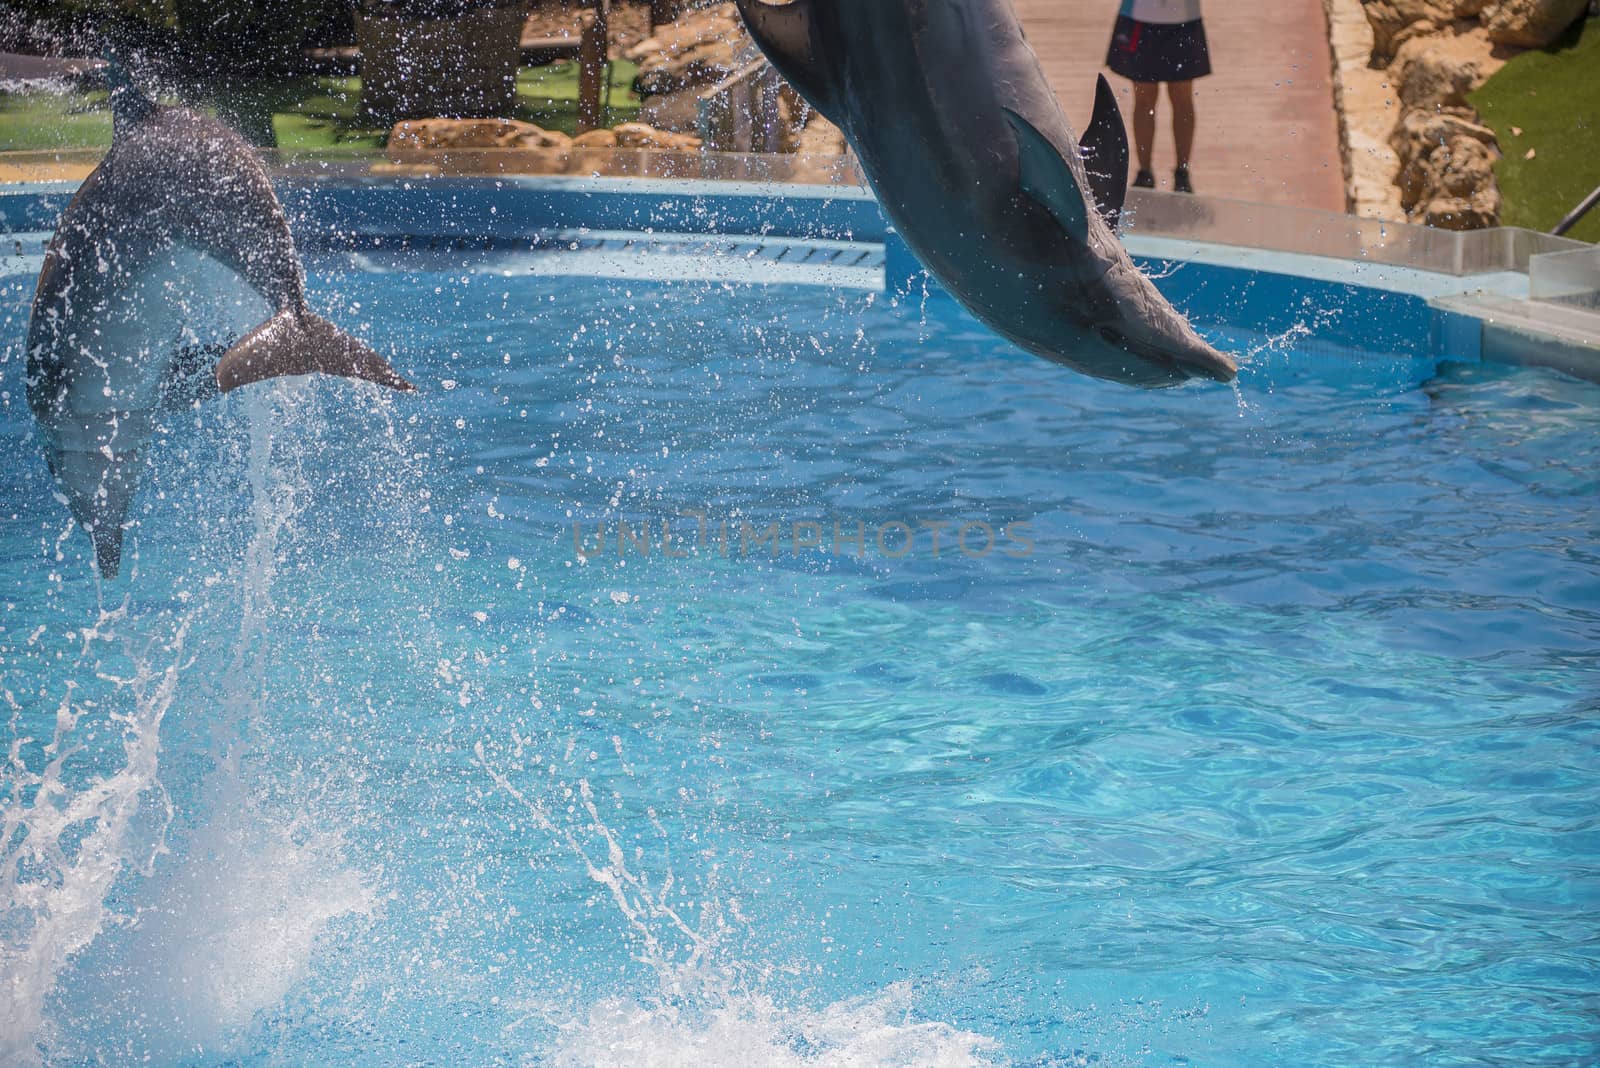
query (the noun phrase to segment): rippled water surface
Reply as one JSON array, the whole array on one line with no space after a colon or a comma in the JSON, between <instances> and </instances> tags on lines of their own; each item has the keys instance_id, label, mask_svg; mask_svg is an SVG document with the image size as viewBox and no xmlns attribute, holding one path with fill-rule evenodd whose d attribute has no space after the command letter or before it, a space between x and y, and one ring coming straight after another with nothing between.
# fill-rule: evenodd
<instances>
[{"instance_id":1,"label":"rippled water surface","mask_svg":"<svg viewBox=\"0 0 1600 1068\"><path fill-rule=\"evenodd\" d=\"M8 277L0 330L0 712L9 722L0 874L5 1056L22 1063L463 1064L1569 1064L1596 1057L1600 667L1600 389L1539 370L1412 364L1221 335L1249 364L1241 385L1150 394L1087 380L1011 350L948 305L821 289L543 277L487 259L387 275L331 258L312 264L315 305L369 334L423 389L407 398L331 381L279 381L170 418L152 446L124 579L97 586L88 541L55 498L22 393L28 277Z\"/></svg>"}]
</instances>

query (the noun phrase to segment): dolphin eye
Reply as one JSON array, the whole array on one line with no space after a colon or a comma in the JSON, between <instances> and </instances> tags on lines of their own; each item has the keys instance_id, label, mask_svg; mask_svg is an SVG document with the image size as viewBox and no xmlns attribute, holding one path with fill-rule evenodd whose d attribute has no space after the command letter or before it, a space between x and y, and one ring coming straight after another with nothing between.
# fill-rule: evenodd
<instances>
[{"instance_id":1,"label":"dolphin eye","mask_svg":"<svg viewBox=\"0 0 1600 1068\"><path fill-rule=\"evenodd\" d=\"M1109 344L1118 347L1122 347L1126 340L1124 335L1120 331L1113 327L1109 326L1101 326L1098 331L1101 338Z\"/></svg>"}]
</instances>

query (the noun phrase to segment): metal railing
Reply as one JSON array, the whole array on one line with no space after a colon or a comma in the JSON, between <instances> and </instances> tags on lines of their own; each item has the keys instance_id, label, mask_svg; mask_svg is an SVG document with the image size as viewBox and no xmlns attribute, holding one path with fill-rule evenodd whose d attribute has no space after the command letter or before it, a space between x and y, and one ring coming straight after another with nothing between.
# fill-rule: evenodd
<instances>
[{"instance_id":1,"label":"metal railing","mask_svg":"<svg viewBox=\"0 0 1600 1068\"><path fill-rule=\"evenodd\" d=\"M1600 186L1598 186L1549 232L1554 236L1563 236L1600 202Z\"/></svg>"}]
</instances>

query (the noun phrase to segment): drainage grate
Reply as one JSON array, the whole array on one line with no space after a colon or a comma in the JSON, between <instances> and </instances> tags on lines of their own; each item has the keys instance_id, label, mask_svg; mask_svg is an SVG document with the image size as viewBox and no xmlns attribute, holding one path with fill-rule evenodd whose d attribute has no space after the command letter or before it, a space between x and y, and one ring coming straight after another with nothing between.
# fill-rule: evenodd
<instances>
[{"instance_id":1,"label":"drainage grate","mask_svg":"<svg viewBox=\"0 0 1600 1068\"><path fill-rule=\"evenodd\" d=\"M323 250L403 252L412 250L434 252L596 252L737 259L810 266L882 269L885 258L882 244L785 238L766 238L741 235L723 237L691 234L655 234L586 230L550 230L516 238L409 235L363 235L348 242L329 242L322 245Z\"/></svg>"},{"instance_id":2,"label":"drainage grate","mask_svg":"<svg viewBox=\"0 0 1600 1068\"><path fill-rule=\"evenodd\" d=\"M750 236L571 229L551 229L512 237L362 235L354 241L322 243L323 253L351 257L350 264L359 270L383 273L450 271L459 269L608 278L717 281L729 283L823 285L858 290L882 290L884 282L885 248L880 244L845 241Z\"/></svg>"}]
</instances>

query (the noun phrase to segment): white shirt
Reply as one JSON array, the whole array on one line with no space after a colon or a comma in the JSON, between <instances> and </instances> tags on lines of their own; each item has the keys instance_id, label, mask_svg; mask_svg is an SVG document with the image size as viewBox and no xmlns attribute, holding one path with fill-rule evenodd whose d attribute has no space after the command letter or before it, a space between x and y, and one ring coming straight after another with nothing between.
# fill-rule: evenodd
<instances>
[{"instance_id":1,"label":"white shirt","mask_svg":"<svg viewBox=\"0 0 1600 1068\"><path fill-rule=\"evenodd\" d=\"M1179 24L1201 19L1201 0L1123 0L1120 12L1122 16L1129 17L1141 22L1159 24Z\"/></svg>"}]
</instances>

